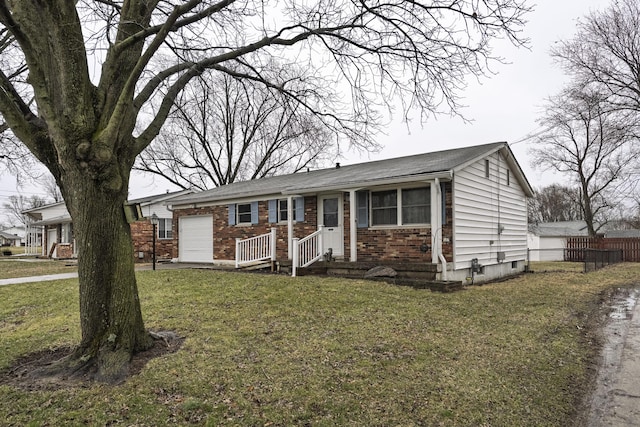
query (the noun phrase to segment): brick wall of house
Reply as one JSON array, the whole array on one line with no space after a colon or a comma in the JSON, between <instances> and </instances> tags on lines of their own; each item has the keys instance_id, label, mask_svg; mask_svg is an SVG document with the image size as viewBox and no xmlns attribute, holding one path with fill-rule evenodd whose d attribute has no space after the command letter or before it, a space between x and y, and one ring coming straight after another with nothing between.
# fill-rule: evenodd
<instances>
[{"instance_id":1,"label":"brick wall of house","mask_svg":"<svg viewBox=\"0 0 640 427\"><path fill-rule=\"evenodd\" d=\"M357 228L357 253L358 261L394 261L430 263L432 254L431 247L432 231L431 227L402 227L398 228ZM446 222L442 227L443 239L442 251L447 261L452 261L453 257L452 232L452 202L451 183L445 183L444 187L446 204L445 208ZM345 223L345 259L348 259L349 251L349 239L351 222L349 218L349 200L348 193L345 193L344 201ZM424 244L428 245L428 249L425 253L422 249Z\"/></svg>"},{"instance_id":2,"label":"brick wall of house","mask_svg":"<svg viewBox=\"0 0 640 427\"><path fill-rule=\"evenodd\" d=\"M287 239L287 223L268 223L268 200L258 201L258 224L252 225L239 225L229 226L228 219L228 205L215 206L198 208L182 209L174 211L174 234L173 257L178 257L178 226L179 218L183 216L206 215L213 215L213 246L214 260L235 260L235 246L236 238L244 239L269 233L272 227L276 227L277 249L277 259L287 259L288 244ZM304 237L317 230L317 212L316 198L306 197L305 202L305 217L304 222L294 222L294 237Z\"/></svg>"},{"instance_id":3,"label":"brick wall of house","mask_svg":"<svg viewBox=\"0 0 640 427\"><path fill-rule=\"evenodd\" d=\"M151 262L153 255L153 226L148 219L143 221L137 221L130 224L134 255L135 262ZM168 259L173 257L174 247L174 239L158 239L156 233L156 259ZM142 252L142 257L139 256Z\"/></svg>"},{"instance_id":4,"label":"brick wall of house","mask_svg":"<svg viewBox=\"0 0 640 427\"><path fill-rule=\"evenodd\" d=\"M65 259L72 258L73 256L73 245L70 243L58 243L56 249L56 257L61 259Z\"/></svg>"},{"instance_id":5,"label":"brick wall of house","mask_svg":"<svg viewBox=\"0 0 640 427\"><path fill-rule=\"evenodd\" d=\"M213 232L214 260L235 260L235 238L245 239L270 232L272 227L277 228L277 259L282 260L287 259L287 223L272 224L268 222L268 200L258 202L259 223L255 225L242 225L228 226L228 205L175 210L174 215L174 235L172 257L178 257L178 221L181 216L213 215ZM357 230L358 261L399 261L427 263L431 261L431 227L404 227L400 228L380 229L363 228ZM317 197L305 197L305 220L294 224L294 237L302 238L317 230ZM446 201L446 223L443 227L443 252L448 261L452 261L452 204L451 184L447 182L444 186ZM350 231L351 223L349 205L349 193L343 193L344 229L344 258L348 260L350 252ZM430 246L426 252L421 249L424 244Z\"/></svg>"}]
</instances>

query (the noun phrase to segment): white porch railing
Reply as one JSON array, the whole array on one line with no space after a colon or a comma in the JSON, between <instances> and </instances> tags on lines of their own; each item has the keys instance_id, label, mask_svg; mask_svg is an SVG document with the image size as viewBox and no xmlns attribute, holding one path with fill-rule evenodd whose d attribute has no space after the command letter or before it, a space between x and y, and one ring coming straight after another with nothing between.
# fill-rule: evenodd
<instances>
[{"instance_id":1,"label":"white porch railing","mask_svg":"<svg viewBox=\"0 0 640 427\"><path fill-rule=\"evenodd\" d=\"M272 228L270 233L265 234L249 238L243 240L239 238L236 239L236 252L235 267L238 268L242 265L262 261L269 260L276 261L276 228Z\"/></svg>"},{"instance_id":2,"label":"white porch railing","mask_svg":"<svg viewBox=\"0 0 640 427\"><path fill-rule=\"evenodd\" d=\"M322 251L323 245L322 243L323 227L319 225L319 229L315 232L301 239L293 238L292 276L296 277L297 269L305 267L320 259L323 255Z\"/></svg>"}]
</instances>

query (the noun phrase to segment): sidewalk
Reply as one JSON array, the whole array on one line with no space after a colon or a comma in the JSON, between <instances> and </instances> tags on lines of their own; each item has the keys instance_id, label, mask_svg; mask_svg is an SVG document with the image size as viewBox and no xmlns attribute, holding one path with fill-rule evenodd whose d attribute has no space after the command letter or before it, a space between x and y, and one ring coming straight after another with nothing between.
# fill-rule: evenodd
<instances>
[{"instance_id":1,"label":"sidewalk","mask_svg":"<svg viewBox=\"0 0 640 427\"><path fill-rule=\"evenodd\" d=\"M0 286L38 282L75 278L79 277L77 272L68 272L70 273L65 273L45 275L13 278L5 279L0 279ZM177 269L202 268L215 269L230 269L230 267L214 267L209 264L198 264L176 263L156 263L156 270ZM152 264L145 263L147 264L136 264L135 268L136 271L143 270L152 270Z\"/></svg>"},{"instance_id":2,"label":"sidewalk","mask_svg":"<svg viewBox=\"0 0 640 427\"><path fill-rule=\"evenodd\" d=\"M57 280L73 278L78 278L78 272L70 272L68 273L64 273L47 275L35 276L23 277L4 279L0 279L0 286L37 282Z\"/></svg>"}]
</instances>

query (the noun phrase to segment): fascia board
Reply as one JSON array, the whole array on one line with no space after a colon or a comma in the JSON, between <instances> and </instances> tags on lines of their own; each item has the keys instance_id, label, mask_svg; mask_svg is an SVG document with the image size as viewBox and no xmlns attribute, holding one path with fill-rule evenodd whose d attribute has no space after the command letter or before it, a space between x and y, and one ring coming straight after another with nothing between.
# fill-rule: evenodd
<instances>
[{"instance_id":1,"label":"fascia board","mask_svg":"<svg viewBox=\"0 0 640 427\"><path fill-rule=\"evenodd\" d=\"M380 186L406 183L420 181L427 181L437 179L452 179L453 175L453 171L442 171L433 173L419 174L407 176L354 182L324 186L302 188L290 189L284 189L282 192L283 195L295 195L312 194L324 192L339 191L345 191L363 188L369 188L375 186Z\"/></svg>"}]
</instances>

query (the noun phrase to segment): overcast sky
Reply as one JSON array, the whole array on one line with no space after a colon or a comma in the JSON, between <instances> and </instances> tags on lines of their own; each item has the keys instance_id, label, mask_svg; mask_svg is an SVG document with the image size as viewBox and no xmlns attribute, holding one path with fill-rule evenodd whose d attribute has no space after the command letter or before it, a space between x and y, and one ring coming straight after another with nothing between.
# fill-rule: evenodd
<instances>
[{"instance_id":1,"label":"overcast sky","mask_svg":"<svg viewBox=\"0 0 640 427\"><path fill-rule=\"evenodd\" d=\"M384 148L378 153L367 155L348 153L341 163L348 164L500 141L505 141L511 144L516 157L532 185L536 188L556 182L564 182L564 177L532 169L527 154L532 142L523 139L539 130L536 121L541 113L545 98L557 92L567 79L549 55L550 49L557 40L570 38L575 32L575 21L591 11L603 9L609 4L609 0L539 0L534 11L528 17L528 23L524 30L524 36L530 38L530 49L516 48L506 41L495 43L494 53L505 58L508 64L494 66L492 70L498 74L479 83L471 80L461 102L468 107L461 111L473 123L465 123L462 119L443 116L436 120L432 119L423 126L416 122L408 126L398 120L392 123L380 141ZM133 173L130 188L131 199L177 189L160 179ZM14 178L5 173L0 176L0 223L4 222L4 212L1 207L11 195L24 194L28 196L35 193L45 196L41 189L33 187L17 188Z\"/></svg>"}]
</instances>

